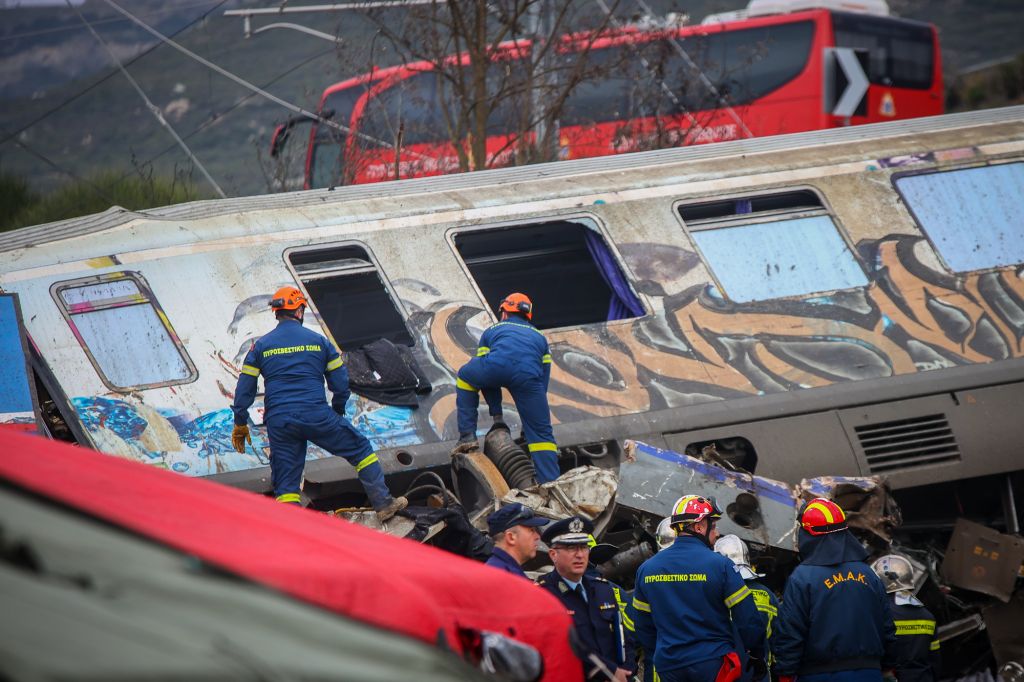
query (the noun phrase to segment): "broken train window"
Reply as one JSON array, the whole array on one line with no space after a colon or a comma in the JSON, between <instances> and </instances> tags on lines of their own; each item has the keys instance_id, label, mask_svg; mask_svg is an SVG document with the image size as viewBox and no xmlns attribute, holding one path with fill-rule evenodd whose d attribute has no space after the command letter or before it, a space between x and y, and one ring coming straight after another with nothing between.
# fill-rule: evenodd
<instances>
[{"instance_id":1,"label":"broken train window","mask_svg":"<svg viewBox=\"0 0 1024 682\"><path fill-rule=\"evenodd\" d=\"M310 297L311 302L336 343L343 350L354 350L383 337L397 345L412 346L414 342L393 295L386 284L381 272L364 246L348 243L323 247L291 249L285 256Z\"/></svg>"},{"instance_id":2,"label":"broken train window","mask_svg":"<svg viewBox=\"0 0 1024 682\"><path fill-rule=\"evenodd\" d=\"M678 210L692 240L702 255L724 296L736 302L750 302L866 286L868 281L853 252L817 194L807 189L777 193L724 199L679 205Z\"/></svg>"},{"instance_id":3,"label":"broken train window","mask_svg":"<svg viewBox=\"0 0 1024 682\"><path fill-rule=\"evenodd\" d=\"M921 229L949 268L956 273L1024 263L1024 222L1020 214L1020 198L1024 192L1024 162L894 176L894 183Z\"/></svg>"},{"instance_id":4,"label":"broken train window","mask_svg":"<svg viewBox=\"0 0 1024 682\"><path fill-rule=\"evenodd\" d=\"M455 246L487 304L499 319L498 307L507 293L520 292L530 297L534 304L533 323L541 330L640 317L646 313L641 301L633 291L625 273L593 220L586 218L568 219L488 228L456 233L453 238Z\"/></svg>"},{"instance_id":5,"label":"broken train window","mask_svg":"<svg viewBox=\"0 0 1024 682\"><path fill-rule=\"evenodd\" d=\"M51 288L51 294L105 385L114 390L129 390L158 387L191 382L199 375L168 319L140 274L126 271L56 283Z\"/></svg>"}]
</instances>

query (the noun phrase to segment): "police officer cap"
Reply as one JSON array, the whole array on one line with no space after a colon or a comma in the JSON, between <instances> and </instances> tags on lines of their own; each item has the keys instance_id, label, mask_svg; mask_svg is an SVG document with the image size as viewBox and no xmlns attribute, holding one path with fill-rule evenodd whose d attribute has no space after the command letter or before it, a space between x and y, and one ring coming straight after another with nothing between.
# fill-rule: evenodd
<instances>
[{"instance_id":1,"label":"police officer cap","mask_svg":"<svg viewBox=\"0 0 1024 682\"><path fill-rule=\"evenodd\" d=\"M519 503L513 503L503 507L492 513L487 518L489 534L494 535L519 525L537 527L548 524L548 520L535 515L532 509Z\"/></svg>"},{"instance_id":2,"label":"police officer cap","mask_svg":"<svg viewBox=\"0 0 1024 682\"><path fill-rule=\"evenodd\" d=\"M542 538L549 547L556 545L590 545L594 525L590 521L578 516L573 516L553 523L543 532Z\"/></svg>"}]
</instances>

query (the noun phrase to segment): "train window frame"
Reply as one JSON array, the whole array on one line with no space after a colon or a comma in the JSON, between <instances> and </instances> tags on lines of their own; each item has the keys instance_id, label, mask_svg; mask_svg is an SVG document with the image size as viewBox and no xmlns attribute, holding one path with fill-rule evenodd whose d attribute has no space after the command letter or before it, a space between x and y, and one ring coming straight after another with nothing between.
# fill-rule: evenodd
<instances>
[{"instance_id":1,"label":"train window frame","mask_svg":"<svg viewBox=\"0 0 1024 682\"><path fill-rule=\"evenodd\" d=\"M321 251L349 247L357 247L363 251L377 276L386 295L392 304L402 324L408 342L394 343L412 348L416 346L417 338L409 323L409 315L379 260L370 246L361 240L348 239L286 248L282 254L284 264L307 300L310 309L315 315L322 330L333 345L341 352L345 352L363 347L347 347L340 344L326 319L321 313L313 296L308 289L306 281L309 277L301 272L292 262L291 257L296 254ZM345 268L321 269L315 274L326 278L343 272Z\"/></svg>"},{"instance_id":2,"label":"train window frame","mask_svg":"<svg viewBox=\"0 0 1024 682\"><path fill-rule=\"evenodd\" d=\"M111 390L120 393L159 388L192 383L198 379L198 371L181 340L148 283L140 272L123 270L109 273L54 282L49 289L52 298L102 383ZM116 384L97 357L98 348L94 350L73 317L90 313L134 307L144 305L153 311L169 343L161 347L174 347L187 373L184 377L126 385ZM64 291L114 283L120 281L131 281L139 294L101 299L98 305L94 302L83 302L89 307L76 310L64 298Z\"/></svg>"},{"instance_id":3,"label":"train window frame","mask_svg":"<svg viewBox=\"0 0 1024 682\"><path fill-rule=\"evenodd\" d=\"M641 316L621 318L617 320L600 320L557 326L538 327L545 332L557 332L591 327L599 324L604 325L627 324L649 317L655 312L653 308L636 286L638 279L625 262L615 242L611 238L603 221L596 214L585 212L575 212L566 214L549 214L506 221L492 222L482 224L451 227L445 231L445 238L461 269L481 304L482 308L492 322L498 322L499 318L488 300L456 243L456 239L461 235L491 231L497 231L541 226L547 223L576 222L584 229L592 229L598 234L643 311Z\"/></svg>"},{"instance_id":4,"label":"train window frame","mask_svg":"<svg viewBox=\"0 0 1024 682\"><path fill-rule=\"evenodd\" d=\"M920 215L899 185L899 180L910 177L935 175L1010 165L1020 165L1024 170L1024 159L1008 159L995 162L972 163L963 165L939 167L935 166L919 169L895 172L890 177L890 182L902 205L908 213L919 234L926 240L939 263L950 273L954 275L961 275L972 272L983 273L1001 270L1020 264L1014 263L999 265L989 265L958 270L953 265L946 256L944 250L940 247L933 235L922 222Z\"/></svg>"},{"instance_id":5,"label":"train window frame","mask_svg":"<svg viewBox=\"0 0 1024 682\"><path fill-rule=\"evenodd\" d=\"M706 269L717 292L723 299L742 304L755 304L770 301L802 298L837 291L848 291L867 288L871 283L870 274L842 222L822 192L809 184L771 188L760 191L733 192L708 196L687 198L673 201L672 212L697 255ZM796 294L778 295L742 300L730 295L711 260L700 246L693 234L703 231L732 228L812 217L828 217L862 279L862 283L834 289L819 289ZM807 192L818 202L818 206L773 209L748 213L736 213L726 216L688 221L683 217L683 208L713 203L773 197Z\"/></svg>"}]
</instances>

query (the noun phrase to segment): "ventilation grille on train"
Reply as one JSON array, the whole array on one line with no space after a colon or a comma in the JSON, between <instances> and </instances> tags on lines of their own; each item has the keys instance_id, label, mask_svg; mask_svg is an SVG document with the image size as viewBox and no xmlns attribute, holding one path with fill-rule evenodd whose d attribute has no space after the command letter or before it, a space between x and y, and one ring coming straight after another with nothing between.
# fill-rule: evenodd
<instances>
[{"instance_id":1,"label":"ventilation grille on train","mask_svg":"<svg viewBox=\"0 0 1024 682\"><path fill-rule=\"evenodd\" d=\"M865 454L870 472L876 473L905 468L959 460L960 454L956 441L945 415L937 414L854 427Z\"/></svg>"}]
</instances>

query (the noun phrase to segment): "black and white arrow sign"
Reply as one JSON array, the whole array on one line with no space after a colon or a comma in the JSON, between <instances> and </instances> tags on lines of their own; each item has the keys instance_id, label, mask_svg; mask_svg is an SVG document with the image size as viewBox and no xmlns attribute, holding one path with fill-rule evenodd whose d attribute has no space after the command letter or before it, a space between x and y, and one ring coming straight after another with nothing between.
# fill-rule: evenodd
<instances>
[{"instance_id":1,"label":"black and white arrow sign","mask_svg":"<svg viewBox=\"0 0 1024 682\"><path fill-rule=\"evenodd\" d=\"M864 68L868 55L866 50L850 48L829 48L826 61L826 111L836 116L849 117L863 113L864 101L869 85L869 81Z\"/></svg>"}]
</instances>

